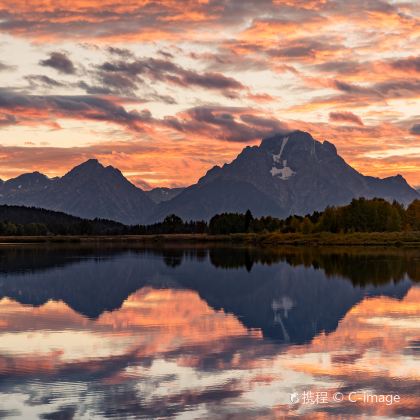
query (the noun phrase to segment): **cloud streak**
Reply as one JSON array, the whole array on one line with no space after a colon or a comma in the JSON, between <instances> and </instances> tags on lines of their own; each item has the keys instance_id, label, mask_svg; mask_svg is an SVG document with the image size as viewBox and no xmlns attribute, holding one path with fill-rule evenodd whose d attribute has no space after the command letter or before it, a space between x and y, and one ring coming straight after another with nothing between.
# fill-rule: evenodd
<instances>
[{"instance_id":1,"label":"cloud streak","mask_svg":"<svg viewBox=\"0 0 420 420\"><path fill-rule=\"evenodd\" d=\"M197 87L210 90L217 90L228 96L235 96L237 91L245 90L244 85L235 79L216 72L206 72L200 73L189 69L185 69L171 61L157 58L145 58L132 61L107 61L100 65L98 69L98 76L104 85L110 85L119 88L122 86L127 87L133 90L138 86L143 83L143 77L158 82L166 82L184 88L193 87Z\"/></svg>"},{"instance_id":2,"label":"cloud streak","mask_svg":"<svg viewBox=\"0 0 420 420\"><path fill-rule=\"evenodd\" d=\"M330 120L330 121L337 122L342 122L354 124L361 126L363 126L364 125L360 117L350 112L343 111L341 112L330 112L329 116Z\"/></svg>"},{"instance_id":3,"label":"cloud streak","mask_svg":"<svg viewBox=\"0 0 420 420\"><path fill-rule=\"evenodd\" d=\"M139 112L134 110L129 112L123 107L103 97L88 95L76 95L72 96L56 95L48 95L44 96L23 94L7 90L0 90L0 111L12 113L15 115L17 123L41 123L53 121L57 118L83 119L104 122L114 123L122 126L130 130L141 131L143 123L148 122L151 118L151 114L146 110Z\"/></svg>"}]
</instances>

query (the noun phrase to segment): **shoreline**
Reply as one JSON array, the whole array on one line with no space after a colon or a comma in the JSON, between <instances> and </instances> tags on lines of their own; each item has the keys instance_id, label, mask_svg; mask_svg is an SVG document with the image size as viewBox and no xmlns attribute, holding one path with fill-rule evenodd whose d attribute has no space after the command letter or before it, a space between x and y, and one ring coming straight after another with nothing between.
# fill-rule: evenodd
<instances>
[{"instance_id":1,"label":"shoreline","mask_svg":"<svg viewBox=\"0 0 420 420\"><path fill-rule=\"evenodd\" d=\"M63 235L45 236L0 236L0 245L33 244L84 243L100 243L160 245L167 243L180 244L198 244L249 245L265 247L274 247L287 245L308 246L375 246L408 247L420 248L420 232L394 232L352 233L342 234L322 232L310 234L292 233L246 233L219 235L199 234L169 234L147 235L80 236L76 235L72 236Z\"/></svg>"}]
</instances>

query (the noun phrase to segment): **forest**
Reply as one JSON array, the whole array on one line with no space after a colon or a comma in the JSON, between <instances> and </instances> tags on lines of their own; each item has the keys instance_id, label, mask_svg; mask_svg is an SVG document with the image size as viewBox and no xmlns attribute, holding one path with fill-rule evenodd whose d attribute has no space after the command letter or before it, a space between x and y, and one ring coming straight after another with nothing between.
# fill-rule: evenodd
<instances>
[{"instance_id":1,"label":"forest","mask_svg":"<svg viewBox=\"0 0 420 420\"><path fill-rule=\"evenodd\" d=\"M124 225L113 221L99 219L89 220L73 216L63 213L39 208L9 205L0 205L0 235L7 236L33 236L56 235L112 235L121 234L126 228Z\"/></svg>"},{"instance_id":2,"label":"forest","mask_svg":"<svg viewBox=\"0 0 420 420\"><path fill-rule=\"evenodd\" d=\"M353 199L349 205L337 207L328 207L323 211L304 216L290 216L285 219L280 219L269 217L254 218L249 210L245 214L227 213L214 216L209 222L208 231L212 234L222 234L251 232L255 233L266 232L297 233L307 234L321 232L343 233L364 232L387 232L420 231L420 200L415 200L406 208L396 202L390 203L386 200L377 198L368 200L363 198Z\"/></svg>"},{"instance_id":3,"label":"forest","mask_svg":"<svg viewBox=\"0 0 420 420\"><path fill-rule=\"evenodd\" d=\"M294 215L281 219L269 216L259 217L254 217L249 209L246 213L224 213L213 216L209 222L203 221L184 221L176 215L169 215L161 222L148 225L127 226L117 222L99 219L89 220L54 211L30 207L0 205L0 235L5 236L88 235L148 235L171 234L197 234L224 235L238 233L266 233L270 232L310 234L320 232L343 233L368 232L389 232L420 231L420 200L413 201L407 208L396 202L391 203L383 199L369 199L360 198L352 200L350 204L338 207L328 207L323 211L301 216Z\"/></svg>"}]
</instances>

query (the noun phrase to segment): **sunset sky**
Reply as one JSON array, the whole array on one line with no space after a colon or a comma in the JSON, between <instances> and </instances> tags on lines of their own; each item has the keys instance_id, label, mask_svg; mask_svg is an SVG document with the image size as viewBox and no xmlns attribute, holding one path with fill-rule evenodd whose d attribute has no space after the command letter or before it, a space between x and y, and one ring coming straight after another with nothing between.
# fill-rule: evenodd
<instances>
[{"instance_id":1,"label":"sunset sky","mask_svg":"<svg viewBox=\"0 0 420 420\"><path fill-rule=\"evenodd\" d=\"M401 173L411 185L420 185L420 2L392 0L195 0L123 0L0 0L0 178L4 180L25 172L38 170L49 176L61 176L73 166L93 157L119 168L131 181L144 188L159 186L185 186L197 181L212 166L230 161L247 145L258 144L263 136L296 128L309 131L316 139L334 142L340 154L361 173L382 177Z\"/></svg>"}]
</instances>

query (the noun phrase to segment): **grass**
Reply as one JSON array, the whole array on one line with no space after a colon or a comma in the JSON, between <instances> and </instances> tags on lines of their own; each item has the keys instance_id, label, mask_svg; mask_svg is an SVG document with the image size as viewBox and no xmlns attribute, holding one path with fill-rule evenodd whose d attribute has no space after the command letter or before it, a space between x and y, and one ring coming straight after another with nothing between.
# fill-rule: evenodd
<instances>
[{"instance_id":1,"label":"grass","mask_svg":"<svg viewBox=\"0 0 420 420\"><path fill-rule=\"evenodd\" d=\"M274 233L264 234L254 239L255 243L268 246L283 245L298 245L321 246L333 245L336 246L347 246L351 245L358 246L409 246L420 247L420 232L367 232L349 233L345 234L341 233L336 234L327 232L310 234L298 234L300 233L288 234Z\"/></svg>"},{"instance_id":2,"label":"grass","mask_svg":"<svg viewBox=\"0 0 420 420\"><path fill-rule=\"evenodd\" d=\"M335 234L326 232L309 234L295 233L279 233L253 233L222 235L192 234L139 235L97 236L4 236L0 238L0 244L34 243L138 243L151 245L155 244L160 245L166 243L182 244L203 243L225 245L233 244L254 245L265 247L292 245L315 246L391 246L420 247L420 232L392 232Z\"/></svg>"}]
</instances>

